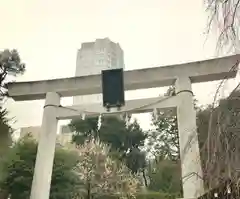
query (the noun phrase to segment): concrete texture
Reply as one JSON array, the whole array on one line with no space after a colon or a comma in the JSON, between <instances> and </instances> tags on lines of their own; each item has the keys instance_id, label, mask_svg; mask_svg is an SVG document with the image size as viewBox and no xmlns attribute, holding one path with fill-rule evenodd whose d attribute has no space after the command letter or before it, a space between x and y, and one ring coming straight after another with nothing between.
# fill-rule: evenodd
<instances>
[{"instance_id":1,"label":"concrete texture","mask_svg":"<svg viewBox=\"0 0 240 199\"><path fill-rule=\"evenodd\" d=\"M44 110L42 123L40 137L38 145L37 155L36 160L34 173L31 192L30 199L48 199L50 192L50 187L52 174L53 162L55 150L57 131L57 126L56 109L58 108L50 105L54 105L58 106L60 103L60 96L56 93L47 93L46 96L45 106Z\"/></svg>"},{"instance_id":2,"label":"concrete texture","mask_svg":"<svg viewBox=\"0 0 240 199\"><path fill-rule=\"evenodd\" d=\"M160 87L172 85L176 80L177 77L183 75L190 77L192 83L211 81L218 80L225 78L231 78L236 76L236 71L229 72L231 68L235 65L240 56L240 55L234 55L221 58L182 64L136 70L130 71L126 71L124 74L124 78L125 90L134 90L148 88ZM61 97L94 94L101 93L101 75L92 75L90 76L76 77L50 80L26 82L10 83L8 86L10 96L16 101L44 99L47 92L58 92Z\"/></svg>"}]
</instances>

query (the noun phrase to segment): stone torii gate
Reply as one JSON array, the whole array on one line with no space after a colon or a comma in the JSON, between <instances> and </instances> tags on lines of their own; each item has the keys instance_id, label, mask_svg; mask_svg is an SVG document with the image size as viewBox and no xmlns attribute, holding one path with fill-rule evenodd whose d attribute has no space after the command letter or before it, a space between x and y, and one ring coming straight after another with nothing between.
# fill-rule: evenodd
<instances>
[{"instance_id":1,"label":"stone torii gate","mask_svg":"<svg viewBox=\"0 0 240 199\"><path fill-rule=\"evenodd\" d=\"M126 111L132 113L149 112L156 108L176 108L177 112L179 137L182 175L184 198L196 198L203 194L204 190L202 177L202 173L196 127L196 114L193 103L193 95L191 87L192 83L204 82L224 79L227 78L234 78L236 75L236 69L232 67L237 64L240 58L240 54L226 57L190 63L129 71L124 72L124 78L125 90L133 90L174 85L176 86L176 96L165 98L154 98L133 100L127 101L125 107L122 108L122 112ZM95 104L83 106L71 106L63 108L60 104L60 98L70 96L94 94L101 93L101 75L92 75L90 76L76 77L59 79L27 82L11 83L8 87L10 96L16 101L20 101L45 99L45 103L40 138L39 142L31 193L31 199L48 199L49 195L55 149L57 126L58 120L79 117L80 112L86 111L87 115L92 116L100 113L109 114L104 109L101 104ZM116 110L113 114L120 114Z\"/></svg>"}]
</instances>

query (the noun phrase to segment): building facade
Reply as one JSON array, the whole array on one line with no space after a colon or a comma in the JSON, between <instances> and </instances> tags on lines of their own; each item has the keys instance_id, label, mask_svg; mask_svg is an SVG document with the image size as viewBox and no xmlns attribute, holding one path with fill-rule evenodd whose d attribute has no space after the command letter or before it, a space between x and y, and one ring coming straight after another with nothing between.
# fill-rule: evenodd
<instances>
[{"instance_id":1,"label":"building facade","mask_svg":"<svg viewBox=\"0 0 240 199\"><path fill-rule=\"evenodd\" d=\"M81 47L78 51L77 55L76 68L75 76L84 76L100 74L102 70L122 68L124 68L124 55L123 51L118 43L116 43L112 42L109 38L106 38L102 39L97 39L93 42L82 43ZM96 102L100 103L102 99L102 95L100 93L99 95L79 96L74 97L73 100L73 104L77 104L96 103Z\"/></svg>"},{"instance_id":2,"label":"building facade","mask_svg":"<svg viewBox=\"0 0 240 199\"><path fill-rule=\"evenodd\" d=\"M41 128L39 127L41 126L31 126L27 127L24 127L20 129L20 136L19 138L21 139L29 135L30 136L37 141L39 140L39 136Z\"/></svg>"}]
</instances>

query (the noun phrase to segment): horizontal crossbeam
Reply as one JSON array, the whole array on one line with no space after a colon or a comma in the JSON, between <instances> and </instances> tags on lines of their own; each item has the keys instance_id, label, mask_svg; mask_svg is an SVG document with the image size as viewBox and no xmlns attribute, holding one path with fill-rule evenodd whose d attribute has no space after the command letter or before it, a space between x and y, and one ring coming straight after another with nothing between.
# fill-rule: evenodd
<instances>
[{"instance_id":1,"label":"horizontal crossbeam","mask_svg":"<svg viewBox=\"0 0 240 199\"><path fill-rule=\"evenodd\" d=\"M68 119L73 119L80 118L83 114L89 117L99 116L100 114L105 115L118 115L122 113L134 114L135 113L143 113L150 112L154 109L164 109L169 108L174 110L177 105L177 96L174 96L170 97L158 97L156 98L138 99L126 101L126 105L120 110L112 109L111 112L107 112L105 108L100 103L92 104L88 104L77 106L78 105L63 107L59 107L57 110L57 118L61 120Z\"/></svg>"},{"instance_id":2,"label":"horizontal crossbeam","mask_svg":"<svg viewBox=\"0 0 240 199\"><path fill-rule=\"evenodd\" d=\"M236 76L236 70L230 71L233 65L240 59L240 55L230 56L202 61L173 65L161 67L151 68L129 71L124 72L124 78L125 90L134 90L148 88L160 87L172 85L179 76L185 76L190 77L192 83L211 81L218 80L225 78L232 78ZM81 95L85 95L101 93L101 75L89 75L91 76L86 76L39 81L10 83L8 86L9 94L15 101L30 100L45 99L46 93L51 92L57 92L63 97Z\"/></svg>"}]
</instances>

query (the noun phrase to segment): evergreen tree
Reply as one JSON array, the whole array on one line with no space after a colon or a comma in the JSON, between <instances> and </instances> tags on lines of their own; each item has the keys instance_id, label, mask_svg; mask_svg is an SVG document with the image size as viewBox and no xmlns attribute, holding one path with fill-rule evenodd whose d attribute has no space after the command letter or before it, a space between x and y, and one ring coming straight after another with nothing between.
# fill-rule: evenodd
<instances>
[{"instance_id":1,"label":"evergreen tree","mask_svg":"<svg viewBox=\"0 0 240 199\"><path fill-rule=\"evenodd\" d=\"M21 74L23 74L25 71L25 64L21 63L21 60L18 51L16 50L15 49L10 51L10 50L7 49L1 52L0 53L0 97L2 97L6 95L7 89L7 82L6 80L7 76L11 75L14 76Z\"/></svg>"},{"instance_id":2,"label":"evergreen tree","mask_svg":"<svg viewBox=\"0 0 240 199\"><path fill-rule=\"evenodd\" d=\"M161 160L166 159L172 160L176 161L179 160L179 138L178 134L177 117L170 112L166 113L167 112L158 112L156 116L152 114L152 122L155 128L154 130L149 131L148 138L148 151L154 156L156 160L159 159Z\"/></svg>"},{"instance_id":3,"label":"evergreen tree","mask_svg":"<svg viewBox=\"0 0 240 199\"><path fill-rule=\"evenodd\" d=\"M27 199L30 197L30 193L34 170L37 148L37 143L29 138L25 138L14 145L13 147L5 157L1 165L1 171L0 188L5 194L7 199L10 195L12 199ZM54 161L53 171L51 184L50 199L71 199L80 194L82 184L78 177L72 169L78 164L77 158L77 154L67 151L63 149L57 148L56 151Z\"/></svg>"},{"instance_id":4,"label":"evergreen tree","mask_svg":"<svg viewBox=\"0 0 240 199\"><path fill-rule=\"evenodd\" d=\"M7 110L3 109L2 106L2 101L7 94L7 82L8 84L7 78L10 76L15 76L21 74L23 74L25 70L25 66L21 61L20 57L17 51L18 50L11 50L7 50L7 49L1 52L0 53L0 159L2 158L1 157L6 151L12 143L12 137L13 129L10 127L9 122L10 119L7 116Z\"/></svg>"},{"instance_id":5,"label":"evergreen tree","mask_svg":"<svg viewBox=\"0 0 240 199\"><path fill-rule=\"evenodd\" d=\"M124 161L133 172L137 172L145 166L145 154L141 150L141 146L143 148L146 137L146 135L141 128L139 124L136 120L131 123L129 121L130 117L128 121L124 121L117 117L113 117L109 116L110 117L103 117L100 130L98 127L98 118L87 118L84 120L72 120L70 124L70 128L74 133L73 138L73 142L79 145L83 144L86 140L90 140L93 138L98 139L102 142L106 144L110 145L110 149L111 155L117 158L122 161ZM134 154L136 158L131 158Z\"/></svg>"}]
</instances>

